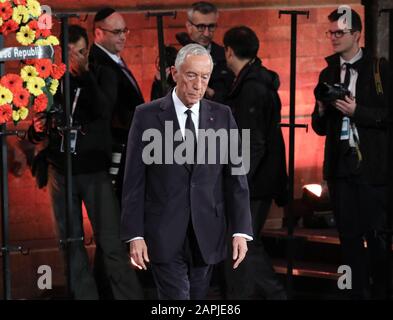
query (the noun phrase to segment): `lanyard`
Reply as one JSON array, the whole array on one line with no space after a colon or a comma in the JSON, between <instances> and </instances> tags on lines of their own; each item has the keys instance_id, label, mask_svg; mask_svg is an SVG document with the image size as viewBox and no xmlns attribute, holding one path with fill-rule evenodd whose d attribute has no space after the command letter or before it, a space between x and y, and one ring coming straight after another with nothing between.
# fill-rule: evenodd
<instances>
[{"instance_id":1,"label":"lanyard","mask_svg":"<svg viewBox=\"0 0 393 320\"><path fill-rule=\"evenodd\" d=\"M72 127L73 121L73 116L76 108L77 102L78 101L81 90L82 89L78 87L76 90L75 96L74 99L72 106L72 108L70 118L70 123Z\"/></svg>"}]
</instances>

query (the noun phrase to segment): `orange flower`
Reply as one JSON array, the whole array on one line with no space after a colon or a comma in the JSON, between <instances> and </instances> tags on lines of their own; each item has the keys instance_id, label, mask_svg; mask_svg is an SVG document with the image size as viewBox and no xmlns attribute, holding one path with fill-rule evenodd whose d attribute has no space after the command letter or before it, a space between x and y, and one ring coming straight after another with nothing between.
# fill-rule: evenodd
<instances>
[{"instance_id":1,"label":"orange flower","mask_svg":"<svg viewBox=\"0 0 393 320\"><path fill-rule=\"evenodd\" d=\"M12 109L10 105L9 104L5 104L5 105L0 106L0 124L6 123L7 122L11 120L12 116Z\"/></svg>"},{"instance_id":2,"label":"orange flower","mask_svg":"<svg viewBox=\"0 0 393 320\"><path fill-rule=\"evenodd\" d=\"M37 20L32 20L32 21L28 23L29 28L35 31L35 38L38 39L41 37L46 38L50 36L51 34L51 30L49 29L42 29L40 28Z\"/></svg>"},{"instance_id":3,"label":"orange flower","mask_svg":"<svg viewBox=\"0 0 393 320\"><path fill-rule=\"evenodd\" d=\"M4 21L8 20L11 16L12 18L13 10L11 4L9 1L5 1L7 2L0 3L0 18Z\"/></svg>"},{"instance_id":4,"label":"orange flower","mask_svg":"<svg viewBox=\"0 0 393 320\"><path fill-rule=\"evenodd\" d=\"M50 59L36 59L34 65L40 77L45 78L49 77L51 75L52 69L52 63Z\"/></svg>"},{"instance_id":5,"label":"orange flower","mask_svg":"<svg viewBox=\"0 0 393 320\"><path fill-rule=\"evenodd\" d=\"M62 63L58 65L54 64L52 66L52 76L53 78L58 80L62 77L66 70L66 65L63 63Z\"/></svg>"},{"instance_id":6,"label":"orange flower","mask_svg":"<svg viewBox=\"0 0 393 320\"><path fill-rule=\"evenodd\" d=\"M22 6L26 5L26 0L13 0L13 1L16 6L19 5L24 5Z\"/></svg>"},{"instance_id":7,"label":"orange flower","mask_svg":"<svg viewBox=\"0 0 393 320\"><path fill-rule=\"evenodd\" d=\"M8 34L13 32L19 29L19 26L17 22L11 19L11 20L6 21L0 28L0 33L1 33L5 36L9 35Z\"/></svg>"},{"instance_id":8,"label":"orange flower","mask_svg":"<svg viewBox=\"0 0 393 320\"><path fill-rule=\"evenodd\" d=\"M22 78L19 75L15 74L8 74L1 78L0 83L0 84L9 89L12 91L15 90L22 88L23 82Z\"/></svg>"},{"instance_id":9,"label":"orange flower","mask_svg":"<svg viewBox=\"0 0 393 320\"><path fill-rule=\"evenodd\" d=\"M38 95L35 99L34 103L33 108L35 112L42 112L46 110L48 103L48 99L46 95L44 94Z\"/></svg>"},{"instance_id":10,"label":"orange flower","mask_svg":"<svg viewBox=\"0 0 393 320\"><path fill-rule=\"evenodd\" d=\"M17 107L19 108L28 106L29 102L30 95L28 91L29 90L23 89L25 88L21 88L18 90L14 90L12 91L13 95L13 104Z\"/></svg>"}]
</instances>

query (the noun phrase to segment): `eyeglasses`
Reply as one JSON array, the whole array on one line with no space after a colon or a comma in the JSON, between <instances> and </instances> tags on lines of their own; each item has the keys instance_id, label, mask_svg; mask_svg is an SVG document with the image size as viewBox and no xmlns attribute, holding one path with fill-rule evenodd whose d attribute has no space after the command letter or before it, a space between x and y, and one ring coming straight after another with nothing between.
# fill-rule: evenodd
<instances>
[{"instance_id":1,"label":"eyeglasses","mask_svg":"<svg viewBox=\"0 0 393 320\"><path fill-rule=\"evenodd\" d=\"M330 30L326 32L326 37L330 39L331 39L334 34L335 39L336 38L341 38L345 35L344 34L350 33L354 33L350 30L344 31L345 30L330 31Z\"/></svg>"},{"instance_id":2,"label":"eyeglasses","mask_svg":"<svg viewBox=\"0 0 393 320\"><path fill-rule=\"evenodd\" d=\"M213 32L215 31L217 27L217 23L207 24L209 25L203 24L196 24L189 20L189 21L192 25L196 27L199 32L204 32L206 29L207 28L209 32Z\"/></svg>"},{"instance_id":3,"label":"eyeglasses","mask_svg":"<svg viewBox=\"0 0 393 320\"><path fill-rule=\"evenodd\" d=\"M122 34L127 35L131 32L130 31L127 27L123 29L120 29L110 30L100 27L98 28L102 30L103 30L103 31L111 33L116 36L120 36Z\"/></svg>"}]
</instances>

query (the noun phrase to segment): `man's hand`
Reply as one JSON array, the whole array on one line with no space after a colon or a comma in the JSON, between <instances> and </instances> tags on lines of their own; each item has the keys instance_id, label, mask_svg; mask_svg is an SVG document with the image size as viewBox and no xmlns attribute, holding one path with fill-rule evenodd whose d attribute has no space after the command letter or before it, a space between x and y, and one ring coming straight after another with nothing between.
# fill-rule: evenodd
<instances>
[{"instance_id":1,"label":"man's hand","mask_svg":"<svg viewBox=\"0 0 393 320\"><path fill-rule=\"evenodd\" d=\"M145 262L150 262L149 259L146 245L145 240L139 239L137 240L132 240L130 243L130 255L132 264L139 269L147 270L147 268L145 264Z\"/></svg>"},{"instance_id":2,"label":"man's hand","mask_svg":"<svg viewBox=\"0 0 393 320\"><path fill-rule=\"evenodd\" d=\"M83 52L78 51L76 47L72 44L70 44L69 47L69 55L70 73L75 76L78 76L85 72L89 70L88 61L88 57L87 52Z\"/></svg>"},{"instance_id":3,"label":"man's hand","mask_svg":"<svg viewBox=\"0 0 393 320\"><path fill-rule=\"evenodd\" d=\"M38 113L36 113L33 118L33 125L35 132L40 133L44 132L46 130L47 118L46 114L42 112Z\"/></svg>"},{"instance_id":4,"label":"man's hand","mask_svg":"<svg viewBox=\"0 0 393 320\"><path fill-rule=\"evenodd\" d=\"M233 251L233 258L234 262L233 269L236 269L239 265L244 259L248 250L247 245L247 240L243 237L235 236L232 241Z\"/></svg>"},{"instance_id":5,"label":"man's hand","mask_svg":"<svg viewBox=\"0 0 393 320\"><path fill-rule=\"evenodd\" d=\"M345 115L352 117L355 112L356 106L356 99L352 97L347 96L346 95L345 100L336 100L334 104L335 107Z\"/></svg>"}]
</instances>

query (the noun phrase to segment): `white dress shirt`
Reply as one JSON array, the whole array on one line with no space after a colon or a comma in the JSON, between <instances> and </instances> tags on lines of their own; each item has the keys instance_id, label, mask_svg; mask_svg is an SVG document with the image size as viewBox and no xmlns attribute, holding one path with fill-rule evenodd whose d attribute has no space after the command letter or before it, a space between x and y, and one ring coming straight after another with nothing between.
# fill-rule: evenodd
<instances>
[{"instance_id":1,"label":"white dress shirt","mask_svg":"<svg viewBox=\"0 0 393 320\"><path fill-rule=\"evenodd\" d=\"M95 42L95 45L98 47L108 55L112 60L118 64L122 64L122 60L120 56L121 55L114 54L110 52L105 48L99 44Z\"/></svg>"},{"instance_id":2,"label":"white dress shirt","mask_svg":"<svg viewBox=\"0 0 393 320\"><path fill-rule=\"evenodd\" d=\"M174 104L179 126L184 140L185 136L185 128L187 117L186 111L191 110L191 118L193 122L196 132L196 138L198 142L199 115L200 107L200 103L199 101L195 104L190 107L191 108L186 107L183 103L178 97L176 93L176 88L172 93L172 97Z\"/></svg>"},{"instance_id":3,"label":"white dress shirt","mask_svg":"<svg viewBox=\"0 0 393 320\"><path fill-rule=\"evenodd\" d=\"M350 118L344 115L343 119L340 140L349 140L349 144L351 147L355 147L356 143L355 141L360 141L357 129L355 124L351 122ZM340 56L340 62L341 70L340 77L341 83L344 83L346 71L346 67L345 63L353 64L359 60L363 57L363 52L361 47L358 52L351 60L347 61ZM356 97L356 85L358 77L358 71L352 67L350 70L350 80L348 88L351 93L352 93L353 97ZM356 138L355 140L354 135Z\"/></svg>"}]
</instances>

